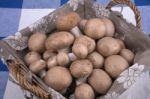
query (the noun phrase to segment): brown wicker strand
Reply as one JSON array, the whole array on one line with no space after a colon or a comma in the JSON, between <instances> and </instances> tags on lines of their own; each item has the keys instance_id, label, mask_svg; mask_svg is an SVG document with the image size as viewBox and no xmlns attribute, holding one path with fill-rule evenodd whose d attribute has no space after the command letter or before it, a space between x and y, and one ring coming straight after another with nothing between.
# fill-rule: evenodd
<instances>
[{"instance_id":1,"label":"brown wicker strand","mask_svg":"<svg viewBox=\"0 0 150 99\"><path fill-rule=\"evenodd\" d=\"M135 15L136 23L136 27L139 29L141 29L141 19L140 12L139 11L133 3L129 0L112 0L107 6L106 8L110 10L111 10L112 7L118 4L125 4L129 6L133 11Z\"/></svg>"},{"instance_id":2,"label":"brown wicker strand","mask_svg":"<svg viewBox=\"0 0 150 99\"><path fill-rule=\"evenodd\" d=\"M41 99L50 99L49 94L50 93L48 93L38 86L34 84L30 84L26 79L25 76L25 72L20 68L19 64L17 64L13 61L9 62L8 61L9 68L10 66L9 70L10 72L13 76L18 82L20 86L26 90L30 91L31 92L37 96Z\"/></svg>"}]
</instances>

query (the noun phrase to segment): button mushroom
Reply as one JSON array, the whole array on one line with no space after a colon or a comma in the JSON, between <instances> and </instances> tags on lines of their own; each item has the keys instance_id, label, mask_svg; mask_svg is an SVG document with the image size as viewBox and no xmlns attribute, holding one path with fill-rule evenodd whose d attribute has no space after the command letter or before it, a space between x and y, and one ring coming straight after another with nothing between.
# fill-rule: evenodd
<instances>
[{"instance_id":1,"label":"button mushroom","mask_svg":"<svg viewBox=\"0 0 150 99\"><path fill-rule=\"evenodd\" d=\"M73 35L74 34L75 37L77 37L81 35L82 34L78 27L77 26L80 21L81 20L79 15L75 12L70 12L65 15L59 16L57 19L55 23L58 30L66 31L70 31Z\"/></svg>"},{"instance_id":2,"label":"button mushroom","mask_svg":"<svg viewBox=\"0 0 150 99\"><path fill-rule=\"evenodd\" d=\"M37 33L33 33L30 37L28 41L28 48L32 51L43 52L45 50L45 46L44 45L47 37L45 33L35 32Z\"/></svg>"},{"instance_id":3,"label":"button mushroom","mask_svg":"<svg viewBox=\"0 0 150 99\"><path fill-rule=\"evenodd\" d=\"M48 58L47 63L47 68L49 69L53 67L58 65L57 60L57 56L55 55L56 56L52 56Z\"/></svg>"},{"instance_id":4,"label":"button mushroom","mask_svg":"<svg viewBox=\"0 0 150 99\"><path fill-rule=\"evenodd\" d=\"M86 36L81 36L77 38L76 39L73 45L72 50L72 51L75 55L76 56L80 58L86 58L88 54L92 52L93 51L94 51L96 44L94 40Z\"/></svg>"},{"instance_id":5,"label":"button mushroom","mask_svg":"<svg viewBox=\"0 0 150 99\"><path fill-rule=\"evenodd\" d=\"M38 74L42 79L45 75L46 71L45 72L46 65L45 61L41 59L39 60L38 60L34 62L29 65L29 68L31 71L32 72L35 74Z\"/></svg>"},{"instance_id":6,"label":"button mushroom","mask_svg":"<svg viewBox=\"0 0 150 99\"><path fill-rule=\"evenodd\" d=\"M128 49L123 49L120 51L120 55L127 60L129 64L132 64L134 59L134 53Z\"/></svg>"},{"instance_id":7,"label":"button mushroom","mask_svg":"<svg viewBox=\"0 0 150 99\"><path fill-rule=\"evenodd\" d=\"M68 32L54 32L56 33L52 33L47 39L45 43L46 49L49 50L56 50L68 47L72 44L73 44L74 40L74 36Z\"/></svg>"},{"instance_id":8,"label":"button mushroom","mask_svg":"<svg viewBox=\"0 0 150 99\"><path fill-rule=\"evenodd\" d=\"M94 68L102 68L104 61L104 57L97 52L95 51L93 52L90 54L89 54L87 58L88 58L93 65Z\"/></svg>"},{"instance_id":9,"label":"button mushroom","mask_svg":"<svg viewBox=\"0 0 150 99\"><path fill-rule=\"evenodd\" d=\"M70 67L70 70L73 77L77 78L76 85L77 83L77 85L82 83L86 81L86 79L91 73L93 69L92 63L88 60L87 59L83 59L81 60L77 60L72 63Z\"/></svg>"},{"instance_id":10,"label":"button mushroom","mask_svg":"<svg viewBox=\"0 0 150 99\"><path fill-rule=\"evenodd\" d=\"M64 67L60 66L56 66L48 70L48 72L47 72L45 77L44 78L45 83L52 88L57 91L62 92L68 88L72 82L72 78L70 73L69 70Z\"/></svg>"},{"instance_id":11,"label":"button mushroom","mask_svg":"<svg viewBox=\"0 0 150 99\"><path fill-rule=\"evenodd\" d=\"M108 91L112 83L112 81L108 74L104 71L101 69L94 69L91 75L89 76L88 81L89 83L97 93L104 94Z\"/></svg>"},{"instance_id":12,"label":"button mushroom","mask_svg":"<svg viewBox=\"0 0 150 99\"><path fill-rule=\"evenodd\" d=\"M91 19L89 19L86 24L84 29L84 33L88 36L94 39L100 39L100 38L104 37L106 30L105 24L104 23L101 19L95 18Z\"/></svg>"},{"instance_id":13,"label":"button mushroom","mask_svg":"<svg viewBox=\"0 0 150 99\"><path fill-rule=\"evenodd\" d=\"M103 18L102 21L104 22L106 29L106 31L105 36L109 37L113 37L114 35L115 29L114 25L111 20L110 20L107 18Z\"/></svg>"},{"instance_id":14,"label":"button mushroom","mask_svg":"<svg viewBox=\"0 0 150 99\"><path fill-rule=\"evenodd\" d=\"M121 48L121 49L125 49L126 48L124 42L120 39L116 39L119 44Z\"/></svg>"},{"instance_id":15,"label":"button mushroom","mask_svg":"<svg viewBox=\"0 0 150 99\"><path fill-rule=\"evenodd\" d=\"M95 95L93 90L91 86L87 84L82 84L76 87L74 95L75 99L95 99Z\"/></svg>"},{"instance_id":16,"label":"button mushroom","mask_svg":"<svg viewBox=\"0 0 150 99\"><path fill-rule=\"evenodd\" d=\"M53 56L56 56L58 54L53 51L49 50L48 50L44 52L43 55L43 59L47 61L48 59L49 58Z\"/></svg>"},{"instance_id":17,"label":"button mushroom","mask_svg":"<svg viewBox=\"0 0 150 99\"><path fill-rule=\"evenodd\" d=\"M87 22L87 20L86 19L82 19L79 23L79 28L84 31L85 26Z\"/></svg>"},{"instance_id":18,"label":"button mushroom","mask_svg":"<svg viewBox=\"0 0 150 99\"><path fill-rule=\"evenodd\" d=\"M104 64L104 67L106 71L111 77L116 78L120 75L119 74L129 67L129 65L127 61L121 56L117 55L114 55L107 57Z\"/></svg>"},{"instance_id":19,"label":"button mushroom","mask_svg":"<svg viewBox=\"0 0 150 99\"><path fill-rule=\"evenodd\" d=\"M41 57L39 53L32 51L30 52L29 52L24 56L24 60L27 65L29 65L34 62L41 59Z\"/></svg>"},{"instance_id":20,"label":"button mushroom","mask_svg":"<svg viewBox=\"0 0 150 99\"><path fill-rule=\"evenodd\" d=\"M116 41L117 40L111 37L105 37L101 39L97 42L97 51L104 56L108 56L113 55L119 53L120 49L121 49L119 43Z\"/></svg>"}]
</instances>

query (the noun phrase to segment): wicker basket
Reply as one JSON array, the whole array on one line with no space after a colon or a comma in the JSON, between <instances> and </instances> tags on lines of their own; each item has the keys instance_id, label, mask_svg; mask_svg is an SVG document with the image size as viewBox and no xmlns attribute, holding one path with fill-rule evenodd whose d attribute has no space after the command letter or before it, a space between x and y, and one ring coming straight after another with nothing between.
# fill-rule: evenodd
<instances>
[{"instance_id":1,"label":"wicker basket","mask_svg":"<svg viewBox=\"0 0 150 99\"><path fill-rule=\"evenodd\" d=\"M20 31L15 34L15 36L8 37L0 41L0 55L3 60L5 60L10 72L15 79L22 88L29 91L40 98L41 99L64 99L66 98L54 90L50 88L40 79L29 70L22 60L22 57L26 51L25 49L27 46L27 40L30 35L34 32L37 31L41 31L45 33L48 33L52 31L55 27L54 22L57 17L58 16L67 13L71 11L76 11L82 18L103 17L107 17L111 19L115 25L116 29L117 34L118 32L118 37L123 38L128 48L136 52L135 63L141 64L145 65L144 69L141 71L143 72L147 71L149 68L147 65L149 65L150 63L147 59L148 58L143 58L145 54L150 47L150 39L142 32L141 31L141 19L140 14L138 10L133 3L129 0L114 0L109 3L106 10L102 5L97 4L94 0L70 0L68 3L46 16L41 19L33 24ZM120 13L111 11L111 7L116 5L118 4L124 4L128 5L134 12L135 14L136 24L136 28L133 24L127 23L125 19L123 19ZM117 81L115 81L112 87L108 92L108 93L114 91L115 89L115 91L120 93L120 95L126 90L128 90L121 87L119 87L123 85L117 85ZM128 71L129 69L125 70ZM102 98L106 99L105 97Z\"/></svg>"}]
</instances>

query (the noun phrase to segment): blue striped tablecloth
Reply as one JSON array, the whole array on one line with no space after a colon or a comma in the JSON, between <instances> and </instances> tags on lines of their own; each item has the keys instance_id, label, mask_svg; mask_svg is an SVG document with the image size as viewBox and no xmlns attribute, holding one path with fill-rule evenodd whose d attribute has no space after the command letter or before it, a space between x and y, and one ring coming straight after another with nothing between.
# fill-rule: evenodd
<instances>
[{"instance_id":1,"label":"blue striped tablecloth","mask_svg":"<svg viewBox=\"0 0 150 99\"><path fill-rule=\"evenodd\" d=\"M57 8L61 5L68 1L69 0L0 0L0 39L12 34L26 26L29 25L29 21L33 22L41 17L47 13L49 13L49 9L53 9ZM140 10L142 18L142 27L143 31L147 33L149 36L150 32L150 28L149 30L150 24L150 0L132 0L138 8ZM3 99L3 95L4 95L7 82L8 78L8 71L5 65L0 61L0 99ZM96 0L99 2L106 5L109 1L110 0ZM25 18L29 16L33 16L33 18L31 17L28 19ZM23 26L22 24L23 22Z\"/></svg>"}]
</instances>

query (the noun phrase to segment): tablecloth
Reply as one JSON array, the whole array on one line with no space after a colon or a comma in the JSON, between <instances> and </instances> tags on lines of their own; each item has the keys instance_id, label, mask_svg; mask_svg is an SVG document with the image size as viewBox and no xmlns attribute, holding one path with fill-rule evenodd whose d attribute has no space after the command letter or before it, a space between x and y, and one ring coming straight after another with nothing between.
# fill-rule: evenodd
<instances>
[{"instance_id":1,"label":"tablecloth","mask_svg":"<svg viewBox=\"0 0 150 99\"><path fill-rule=\"evenodd\" d=\"M17 31L21 29L34 22L43 16L47 14L53 10L57 8L61 5L67 2L69 0L0 0L0 39L1 39L9 35L11 35L15 33ZM138 8L140 10L142 18L142 30L149 35L150 35L150 28L149 30L150 24L150 0L132 0ZM0 99L3 99L3 97L5 93L6 87L8 84L8 82L7 82L9 74L6 66L0 61ZM134 20L134 17L129 17L128 15L130 12L129 13L127 9L124 13L125 16L128 16L129 21L130 20ZM99 2L105 5L110 1L108 0L96 0ZM133 16L132 14L131 16ZM133 22L134 24L134 21Z\"/></svg>"}]
</instances>

